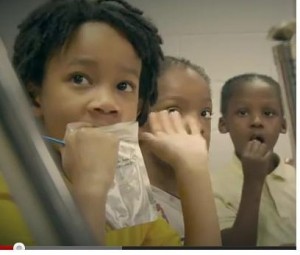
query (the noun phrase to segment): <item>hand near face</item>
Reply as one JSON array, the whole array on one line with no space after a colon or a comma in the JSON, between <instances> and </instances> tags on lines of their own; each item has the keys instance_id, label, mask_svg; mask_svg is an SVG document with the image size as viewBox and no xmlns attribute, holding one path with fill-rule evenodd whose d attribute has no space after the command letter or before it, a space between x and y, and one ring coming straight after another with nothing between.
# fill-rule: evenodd
<instances>
[{"instance_id":1,"label":"hand near face","mask_svg":"<svg viewBox=\"0 0 300 255\"><path fill-rule=\"evenodd\" d=\"M242 167L243 165L243 171L245 179L262 180L266 179L265 178L269 172L271 166L272 160L272 152L268 150L267 145L257 140L253 140L248 142L241 157Z\"/></svg>"},{"instance_id":2,"label":"hand near face","mask_svg":"<svg viewBox=\"0 0 300 255\"><path fill-rule=\"evenodd\" d=\"M199 123L194 118L186 119L185 124L179 113L176 111L168 113L167 111L163 111L159 112L152 112L149 116L149 124L150 132L146 132L142 133L140 138L145 142L150 150L161 160L173 167L175 171L178 169L184 169L185 167L180 166L198 166L197 168L191 167L194 169L199 169L199 166L207 166L208 158L208 154L206 142L201 133L201 128Z\"/></svg>"},{"instance_id":3,"label":"hand near face","mask_svg":"<svg viewBox=\"0 0 300 255\"><path fill-rule=\"evenodd\" d=\"M66 145L61 150L62 164L65 172L74 186L78 185L81 187L88 185L85 187L93 187L94 183L96 188L97 186L108 190L113 180L117 161L119 140L115 135L108 133L104 133L89 124L83 123L73 123L68 125L64 140Z\"/></svg>"},{"instance_id":4,"label":"hand near face","mask_svg":"<svg viewBox=\"0 0 300 255\"><path fill-rule=\"evenodd\" d=\"M113 181L117 160L119 140L115 135L108 133L104 133L90 124L82 123L73 123L68 125L66 133L64 138L65 146L61 148L62 167L71 182L71 187L72 193L79 206L79 207L96 238L100 244L105 244L105 208L108 191Z\"/></svg>"}]
</instances>

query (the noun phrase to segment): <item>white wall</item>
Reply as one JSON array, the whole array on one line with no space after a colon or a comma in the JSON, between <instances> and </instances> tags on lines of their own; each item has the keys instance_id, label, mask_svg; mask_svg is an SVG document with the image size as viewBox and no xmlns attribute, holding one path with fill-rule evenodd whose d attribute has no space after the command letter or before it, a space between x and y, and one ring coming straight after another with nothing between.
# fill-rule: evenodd
<instances>
[{"instance_id":1,"label":"white wall","mask_svg":"<svg viewBox=\"0 0 300 255\"><path fill-rule=\"evenodd\" d=\"M233 148L228 135L220 135L217 129L217 124L219 116L219 110L220 88L227 79L235 75L247 72L256 72L269 75L278 80L277 71L273 61L272 48L274 42L267 40L267 33L273 25L277 25L283 21L294 20L296 11L295 0L174 0L129 0L129 2L143 9L159 28L164 40L164 49L166 54L185 57L204 67L212 79L213 105L212 136L210 152L212 169L218 169L232 154ZM288 135L282 135L279 140L275 149L284 158L290 158L292 154Z\"/></svg>"},{"instance_id":2,"label":"white wall","mask_svg":"<svg viewBox=\"0 0 300 255\"><path fill-rule=\"evenodd\" d=\"M277 73L274 65L271 47L274 43L266 39L267 32L272 26L284 21L295 18L295 0L127 0L143 10L156 23L164 39L164 53L185 57L204 67L212 79L214 113L212 124L211 159L213 168L218 168L231 156L232 146L227 135L220 135L217 130L217 122L219 115L219 97L220 89L225 80L231 76L246 72L257 72L269 75L277 79ZM8 47L11 55L13 42L17 31L16 27L32 8L46 0L0 0L0 33ZM276 150L284 157L291 157L291 150L288 135L280 137Z\"/></svg>"}]
</instances>

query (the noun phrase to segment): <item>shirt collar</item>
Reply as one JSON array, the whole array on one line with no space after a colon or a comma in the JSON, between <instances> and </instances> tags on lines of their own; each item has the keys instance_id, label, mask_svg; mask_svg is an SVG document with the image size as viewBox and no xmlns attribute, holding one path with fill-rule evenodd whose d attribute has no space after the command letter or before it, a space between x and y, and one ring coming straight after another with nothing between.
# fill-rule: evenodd
<instances>
[{"instance_id":1,"label":"shirt collar","mask_svg":"<svg viewBox=\"0 0 300 255\"><path fill-rule=\"evenodd\" d=\"M289 179L288 178L288 175L287 171L285 171L284 163L283 160L280 159L280 156L279 159L279 163L275 169L270 173L270 177L271 176L274 178L285 180Z\"/></svg>"},{"instance_id":2,"label":"shirt collar","mask_svg":"<svg viewBox=\"0 0 300 255\"><path fill-rule=\"evenodd\" d=\"M239 177L243 178L243 175L242 164L240 160L236 155L236 153L233 153L231 164L231 170L232 168L234 172L235 170L235 172Z\"/></svg>"}]
</instances>

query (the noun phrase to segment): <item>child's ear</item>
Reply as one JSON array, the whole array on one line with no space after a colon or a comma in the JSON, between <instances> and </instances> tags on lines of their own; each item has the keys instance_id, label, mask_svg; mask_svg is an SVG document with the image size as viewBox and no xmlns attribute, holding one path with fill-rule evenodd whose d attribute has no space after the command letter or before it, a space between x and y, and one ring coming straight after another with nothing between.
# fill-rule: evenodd
<instances>
[{"instance_id":1,"label":"child's ear","mask_svg":"<svg viewBox=\"0 0 300 255\"><path fill-rule=\"evenodd\" d=\"M220 133L224 134L228 132L228 131L224 117L220 117L219 119L218 128Z\"/></svg>"},{"instance_id":2,"label":"child's ear","mask_svg":"<svg viewBox=\"0 0 300 255\"><path fill-rule=\"evenodd\" d=\"M40 92L41 88L36 85L30 82L26 87L27 90L30 96L30 100L31 98L33 112L35 117L40 117L44 114L42 114L41 103Z\"/></svg>"},{"instance_id":3,"label":"child's ear","mask_svg":"<svg viewBox=\"0 0 300 255\"><path fill-rule=\"evenodd\" d=\"M287 131L287 123L285 118L282 119L281 127L281 131L279 131L283 134L285 134Z\"/></svg>"}]
</instances>

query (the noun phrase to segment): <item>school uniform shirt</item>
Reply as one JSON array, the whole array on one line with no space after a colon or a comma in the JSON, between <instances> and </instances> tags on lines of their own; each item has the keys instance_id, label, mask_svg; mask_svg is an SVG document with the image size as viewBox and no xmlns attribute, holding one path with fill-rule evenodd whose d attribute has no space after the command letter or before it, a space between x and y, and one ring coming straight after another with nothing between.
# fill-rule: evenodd
<instances>
[{"instance_id":1,"label":"school uniform shirt","mask_svg":"<svg viewBox=\"0 0 300 255\"><path fill-rule=\"evenodd\" d=\"M296 177L295 168L281 161L275 170L266 177L266 181L263 187L259 211L258 227L257 246L275 246L291 244L296 245ZM221 229L231 228L236 218L240 203L243 183L243 174L241 161L234 155L231 162L223 169L218 169L212 173L212 181L215 199L219 221Z\"/></svg>"},{"instance_id":2,"label":"school uniform shirt","mask_svg":"<svg viewBox=\"0 0 300 255\"><path fill-rule=\"evenodd\" d=\"M121 229L113 230L106 226L105 244L108 246L177 246L181 245L179 235L169 225L163 218L159 217L156 221L151 222L131 227ZM19 209L9 192L6 184L0 173L0 245L13 245L17 242L22 242L26 246L37 245Z\"/></svg>"},{"instance_id":3,"label":"school uniform shirt","mask_svg":"<svg viewBox=\"0 0 300 255\"><path fill-rule=\"evenodd\" d=\"M184 242L184 223L182 210L181 203L180 199L154 186L152 186L152 190L154 198L156 201L156 205L157 209L160 214L177 232L180 236L181 237L181 241Z\"/></svg>"}]
</instances>

